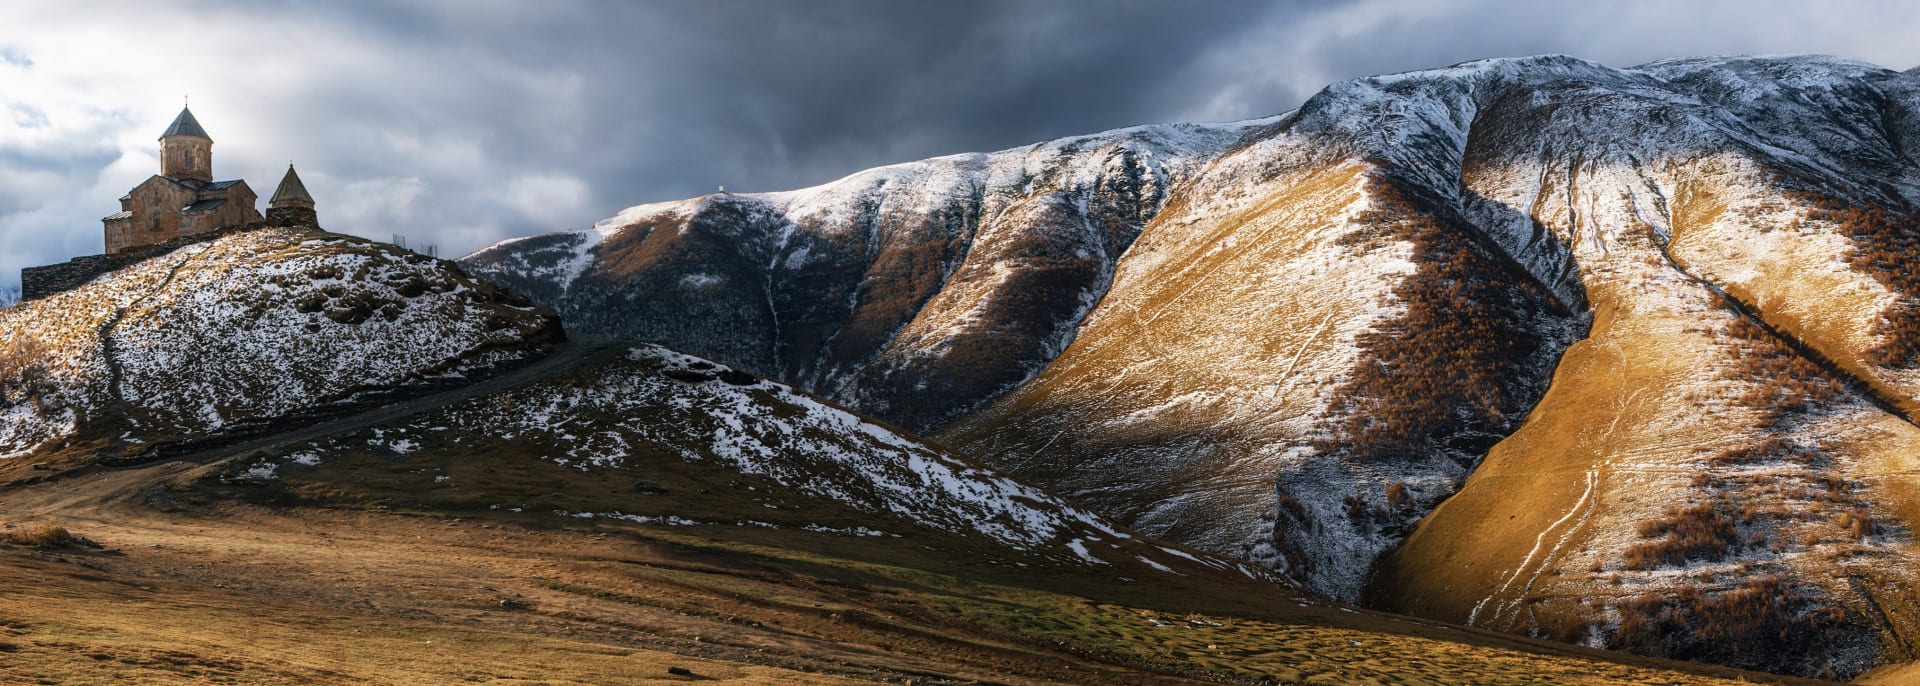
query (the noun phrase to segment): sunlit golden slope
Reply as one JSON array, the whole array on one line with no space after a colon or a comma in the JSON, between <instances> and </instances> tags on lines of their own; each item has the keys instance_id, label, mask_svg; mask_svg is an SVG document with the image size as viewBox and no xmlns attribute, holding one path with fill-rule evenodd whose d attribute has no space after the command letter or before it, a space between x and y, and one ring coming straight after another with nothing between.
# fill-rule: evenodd
<instances>
[{"instance_id":1,"label":"sunlit golden slope","mask_svg":"<svg viewBox=\"0 0 1920 686\"><path fill-rule=\"evenodd\" d=\"M1566 352L1547 395L1516 434L1494 448L1460 493L1434 512L1378 570L1369 597L1379 607L1636 651L1814 675L1851 675L1884 661L1912 659L1920 606L1913 592L1911 466L1904 457L1920 446L1920 432L1902 416L1912 401L1902 385L1900 314L1909 300L1898 279L1876 278L1867 256L1889 236L1840 220L1813 187L1898 209L1905 201L1808 175L1806 159L1819 154L1871 167L1870 141L1821 139L1801 155L1743 148L1731 133L1723 146L1701 146L1654 129L1633 145L1573 138L1581 126L1634 127L1591 110L1558 109L1536 103L1495 112L1509 128L1486 133L1550 141L1535 152L1469 147L1463 181L1476 197L1519 212L1569 243L1595 316L1590 336ZM1638 114L1661 124L1702 115L1660 104ZM1896 136L1878 141L1882 153L1901 144Z\"/></svg>"}]
</instances>

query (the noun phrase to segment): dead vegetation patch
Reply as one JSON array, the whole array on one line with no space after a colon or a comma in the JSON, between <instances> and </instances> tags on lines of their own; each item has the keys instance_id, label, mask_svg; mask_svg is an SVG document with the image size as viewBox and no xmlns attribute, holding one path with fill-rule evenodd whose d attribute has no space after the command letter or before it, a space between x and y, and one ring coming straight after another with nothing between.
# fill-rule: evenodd
<instances>
[{"instance_id":1,"label":"dead vegetation patch","mask_svg":"<svg viewBox=\"0 0 1920 686\"><path fill-rule=\"evenodd\" d=\"M1360 255L1395 245L1409 245L1415 272L1399 279L1392 292L1403 312L1356 336L1360 356L1347 380L1330 394L1326 418L1310 445L1317 454L1370 471L1414 468L1424 470L1467 470L1514 430L1544 393L1550 367L1542 363L1560 330L1571 328L1573 314L1505 254L1481 242L1478 229L1443 203L1410 184L1379 173L1365 180L1369 208L1354 219L1355 229L1338 241ZM1441 493L1422 492L1402 482L1395 487L1371 487L1344 496L1341 512L1353 530L1403 535ZM1287 533L1327 525L1305 518L1283 499L1274 531L1272 544L1292 568L1310 571L1317 562Z\"/></svg>"},{"instance_id":2,"label":"dead vegetation patch","mask_svg":"<svg viewBox=\"0 0 1920 686\"><path fill-rule=\"evenodd\" d=\"M1652 540L1631 545L1624 553L1626 569L1648 570L1666 566L1682 566L1691 561L1722 561L1740 548L1742 539L1734 520L1721 511L1720 503L1703 502L1688 507L1669 509L1664 517L1639 523L1638 532L1641 537Z\"/></svg>"},{"instance_id":3,"label":"dead vegetation patch","mask_svg":"<svg viewBox=\"0 0 1920 686\"><path fill-rule=\"evenodd\" d=\"M1732 304L1716 296L1716 306L1732 315L1727 331L1742 351L1734 364L1723 376L1731 380L1752 382L1738 399L1738 403L1762 413L1763 424L1774 425L1794 415L1802 414L1846 396L1847 391L1840 381L1737 310Z\"/></svg>"},{"instance_id":4,"label":"dead vegetation patch","mask_svg":"<svg viewBox=\"0 0 1920 686\"><path fill-rule=\"evenodd\" d=\"M1722 562L1749 550L1768 551L1774 558L1740 563L1734 571L1707 565L1693 571L1686 586L1622 598L1616 605L1621 623L1608 639L1612 647L1655 656L1710 662L1803 675L1823 669L1836 647L1829 636L1849 618L1849 610L1821 589L1782 581L1780 557L1819 548L1819 556L1835 559L1860 554L1861 542L1876 532L1876 524L1859 492L1861 484L1831 473L1834 459L1826 446L1800 438L1796 428L1808 417L1847 399L1849 390L1834 376L1716 296L1716 309L1728 318L1726 328L1734 352L1719 379L1739 385L1735 403L1757 414L1754 426L1763 436L1701 455L1706 469L1689 481L1700 500L1638 525L1638 533L1644 540L1626 548L1623 568L1638 571Z\"/></svg>"},{"instance_id":5,"label":"dead vegetation patch","mask_svg":"<svg viewBox=\"0 0 1920 686\"><path fill-rule=\"evenodd\" d=\"M22 333L6 340L0 347L0 406L26 401L44 403L52 397L57 386L46 364L47 350L37 337Z\"/></svg>"},{"instance_id":6,"label":"dead vegetation patch","mask_svg":"<svg viewBox=\"0 0 1920 686\"><path fill-rule=\"evenodd\" d=\"M1411 463L1444 450L1470 462L1511 431L1545 389L1530 379L1528 367L1546 343L1540 322L1564 316L1549 293L1510 261L1475 241L1476 229L1454 214L1433 210L1440 204L1424 200L1408 185L1377 175L1367 181L1372 207L1357 220L1366 226L1342 241L1367 250L1395 240L1412 244L1417 271L1400 282L1393 293L1405 306L1405 314L1357 337L1364 354L1348 383L1338 391L1330 409L1337 420L1328 435L1314 442L1317 450L1371 463Z\"/></svg>"},{"instance_id":7,"label":"dead vegetation patch","mask_svg":"<svg viewBox=\"0 0 1920 686\"><path fill-rule=\"evenodd\" d=\"M1626 597L1619 602L1621 624L1610 640L1610 647L1660 657L1709 662L1782 673L1795 673L1804 665L1795 663L1818 664L1833 650L1832 638L1845 619L1843 611L1775 575L1754 577L1728 590L1712 591L1689 585L1663 591Z\"/></svg>"},{"instance_id":8,"label":"dead vegetation patch","mask_svg":"<svg viewBox=\"0 0 1920 686\"><path fill-rule=\"evenodd\" d=\"M80 548L100 548L99 544L87 538L74 534L64 527L50 522L38 522L22 525L0 533L0 544L20 547L40 549Z\"/></svg>"}]
</instances>

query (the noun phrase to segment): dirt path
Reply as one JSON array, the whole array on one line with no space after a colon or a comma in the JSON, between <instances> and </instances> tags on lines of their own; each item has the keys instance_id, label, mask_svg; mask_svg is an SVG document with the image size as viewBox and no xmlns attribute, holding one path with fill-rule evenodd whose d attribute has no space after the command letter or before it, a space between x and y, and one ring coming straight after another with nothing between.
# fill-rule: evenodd
<instances>
[{"instance_id":1,"label":"dirt path","mask_svg":"<svg viewBox=\"0 0 1920 686\"><path fill-rule=\"evenodd\" d=\"M226 446L180 456L175 458L204 460L251 453L338 434L354 432L378 424L414 417L464 401L520 386L587 365L625 350L628 346L612 339L575 337L559 344L548 356L507 372L450 390L415 399L393 402L359 413Z\"/></svg>"},{"instance_id":2,"label":"dirt path","mask_svg":"<svg viewBox=\"0 0 1920 686\"><path fill-rule=\"evenodd\" d=\"M272 450L286 445L359 430L382 423L418 416L456 403L519 386L591 364L628 349L629 343L606 338L577 336L557 344L546 356L478 381L420 396L371 401L372 407L358 412L285 428L268 429L267 433L242 436L213 436L186 444L162 445L133 456L102 459L99 465L84 465L50 477L54 479L90 472L98 468L125 468L167 461L188 461L215 463Z\"/></svg>"},{"instance_id":3,"label":"dirt path","mask_svg":"<svg viewBox=\"0 0 1920 686\"><path fill-rule=\"evenodd\" d=\"M185 266L193 262L208 250L208 245L203 243L185 249L193 251L171 267L164 277L150 290L129 301L125 306L116 309L99 327L97 337L100 342L102 358L108 374L108 401L114 407L119 408L119 415L131 419L124 410L123 378L124 371L117 359L118 353L114 332L129 313L170 286Z\"/></svg>"}]
</instances>

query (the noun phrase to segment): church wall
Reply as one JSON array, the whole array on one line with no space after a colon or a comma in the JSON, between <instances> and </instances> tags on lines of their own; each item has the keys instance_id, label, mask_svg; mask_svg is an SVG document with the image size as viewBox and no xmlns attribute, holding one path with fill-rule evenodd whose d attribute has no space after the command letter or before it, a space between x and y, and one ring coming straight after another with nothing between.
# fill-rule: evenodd
<instances>
[{"instance_id":1,"label":"church wall","mask_svg":"<svg viewBox=\"0 0 1920 686\"><path fill-rule=\"evenodd\" d=\"M133 244L132 229L132 221L130 217L121 219L105 221L105 240L106 252L111 253L118 252Z\"/></svg>"},{"instance_id":2,"label":"church wall","mask_svg":"<svg viewBox=\"0 0 1920 686\"><path fill-rule=\"evenodd\" d=\"M202 198L194 191L157 177L133 189L124 205L133 214L132 218L104 223L106 250L110 255L133 247L158 243L228 227L256 223L263 219L255 207L257 196L242 183L226 189L226 203L214 210L188 214L179 210Z\"/></svg>"},{"instance_id":3,"label":"church wall","mask_svg":"<svg viewBox=\"0 0 1920 686\"><path fill-rule=\"evenodd\" d=\"M262 216L257 209L257 196L243 183L229 189L228 201L221 209L221 216L214 228L254 223L261 221Z\"/></svg>"},{"instance_id":4,"label":"church wall","mask_svg":"<svg viewBox=\"0 0 1920 686\"><path fill-rule=\"evenodd\" d=\"M109 230L106 247L107 253L116 253L133 246L164 242L182 236L180 209L193 202L195 194L190 190L157 178L135 188L130 194L132 215L122 241L116 244Z\"/></svg>"},{"instance_id":5,"label":"church wall","mask_svg":"<svg viewBox=\"0 0 1920 686\"><path fill-rule=\"evenodd\" d=\"M266 214L266 223L270 226L301 226L313 228L320 228L317 219L317 214L313 208L297 206L270 207Z\"/></svg>"},{"instance_id":6,"label":"church wall","mask_svg":"<svg viewBox=\"0 0 1920 686\"><path fill-rule=\"evenodd\" d=\"M186 213L181 216L179 235L192 235L201 233L212 228L217 225L214 221L216 214L212 212L202 211L203 212Z\"/></svg>"},{"instance_id":7,"label":"church wall","mask_svg":"<svg viewBox=\"0 0 1920 686\"><path fill-rule=\"evenodd\" d=\"M213 210L194 214L189 222L184 222L179 235L186 236L227 227L251 224L261 221L262 217L255 208L257 197L242 183L226 189L225 204Z\"/></svg>"}]
</instances>

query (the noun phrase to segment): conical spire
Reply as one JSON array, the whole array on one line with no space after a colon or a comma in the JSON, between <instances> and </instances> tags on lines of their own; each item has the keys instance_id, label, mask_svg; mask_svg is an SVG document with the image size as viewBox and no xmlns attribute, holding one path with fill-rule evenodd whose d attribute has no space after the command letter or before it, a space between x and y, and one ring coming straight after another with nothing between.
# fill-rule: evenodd
<instances>
[{"instance_id":1,"label":"conical spire","mask_svg":"<svg viewBox=\"0 0 1920 686\"><path fill-rule=\"evenodd\" d=\"M269 202L268 208L288 206L301 206L310 208L314 206L314 201L295 171L294 167L290 163L289 168Z\"/></svg>"},{"instance_id":2,"label":"conical spire","mask_svg":"<svg viewBox=\"0 0 1920 686\"><path fill-rule=\"evenodd\" d=\"M161 137L163 139L175 136L193 136L211 140L210 136L203 129L189 109L183 106L183 109Z\"/></svg>"},{"instance_id":3,"label":"conical spire","mask_svg":"<svg viewBox=\"0 0 1920 686\"><path fill-rule=\"evenodd\" d=\"M269 202L265 218L267 224L271 226L320 228L317 219L314 201L290 162L288 170Z\"/></svg>"}]
</instances>

